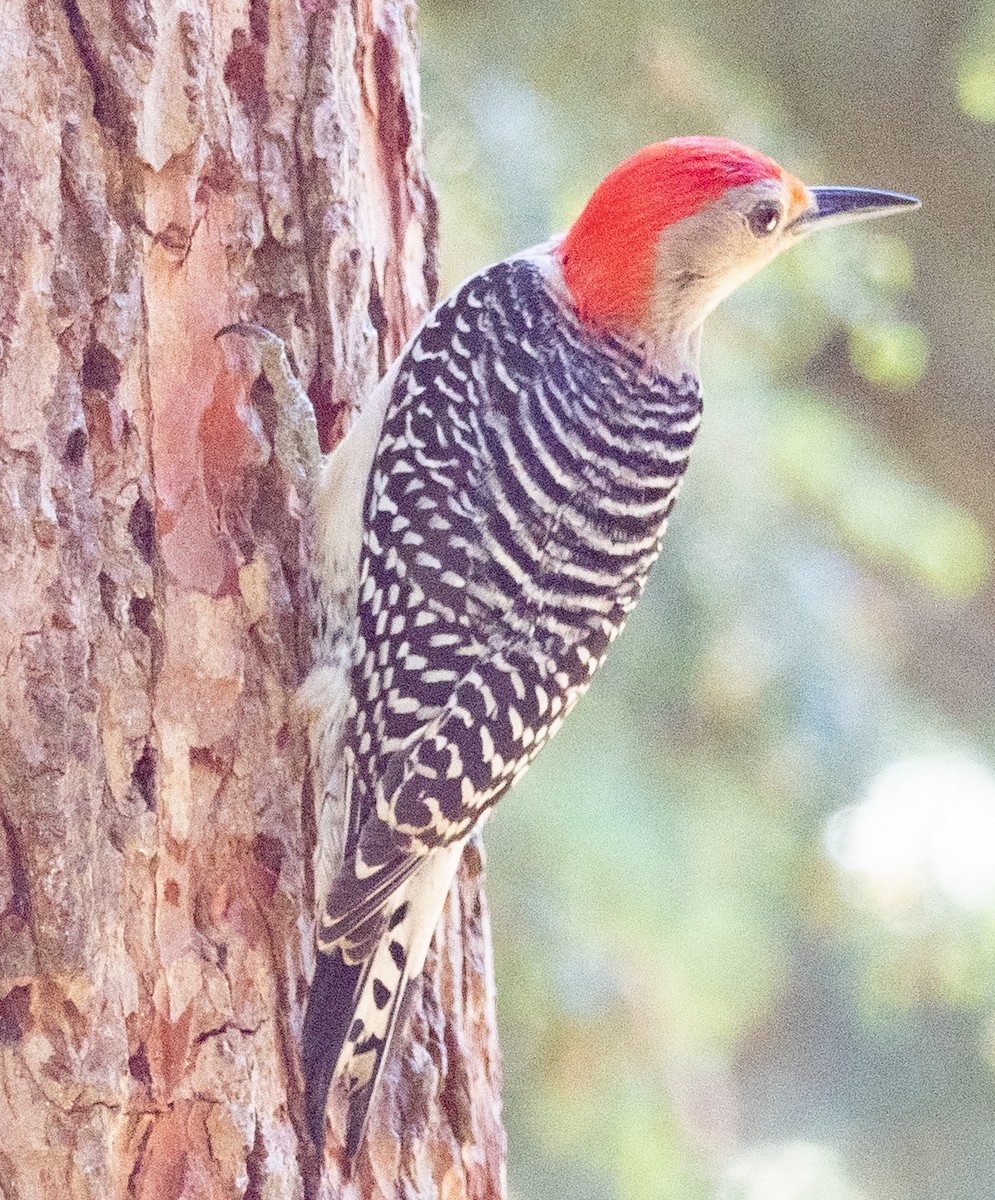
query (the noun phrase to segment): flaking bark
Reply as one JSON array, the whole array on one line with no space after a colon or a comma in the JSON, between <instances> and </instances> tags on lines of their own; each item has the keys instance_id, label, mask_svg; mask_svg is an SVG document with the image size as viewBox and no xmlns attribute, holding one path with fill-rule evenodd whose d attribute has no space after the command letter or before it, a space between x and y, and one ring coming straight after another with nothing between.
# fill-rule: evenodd
<instances>
[{"instance_id":1,"label":"flaking bark","mask_svg":"<svg viewBox=\"0 0 995 1200\"><path fill-rule=\"evenodd\" d=\"M340 5L318 1L9 0L0 9L0 768L0 1197L78 1198L500 1196L504 1172L489 940L478 857L467 856L403 1051L395 1060L354 1178L343 1180L333 1152L317 1163L304 1135L296 1048L311 953L313 815L302 724L292 696L308 669L308 537L268 448L266 388L252 385L241 357L212 339L226 322L255 318L288 340L330 442L399 347L433 291L434 204L424 175L411 6L398 0Z\"/></svg>"}]
</instances>

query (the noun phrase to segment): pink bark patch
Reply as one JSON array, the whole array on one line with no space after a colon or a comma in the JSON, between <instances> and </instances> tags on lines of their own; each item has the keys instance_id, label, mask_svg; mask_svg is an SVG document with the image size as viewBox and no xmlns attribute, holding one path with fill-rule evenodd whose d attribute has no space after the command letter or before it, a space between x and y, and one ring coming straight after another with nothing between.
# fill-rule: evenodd
<instances>
[{"instance_id":1,"label":"pink bark patch","mask_svg":"<svg viewBox=\"0 0 995 1200\"><path fill-rule=\"evenodd\" d=\"M133 1193L137 1200L223 1200L235 1194L233 1179L225 1177L229 1174L212 1154L211 1134L208 1128L210 1106L200 1101L179 1101L172 1109L157 1116L147 1141L133 1185Z\"/></svg>"},{"instance_id":2,"label":"pink bark patch","mask_svg":"<svg viewBox=\"0 0 995 1200\"><path fill-rule=\"evenodd\" d=\"M195 183L180 164L169 164L153 178L148 209L150 228L163 231L150 252L146 282L146 301L149 317L149 376L153 416L153 456L157 502L156 526L166 570L180 585L215 596L237 592L238 550L226 527L223 508L240 487L245 471L261 463L264 449L246 400L248 380L233 374L214 335L231 317L225 235L233 210L229 199Z\"/></svg>"},{"instance_id":3,"label":"pink bark patch","mask_svg":"<svg viewBox=\"0 0 995 1200\"><path fill-rule=\"evenodd\" d=\"M176 1021L171 1021L162 1012L156 1011L147 1052L154 1080L168 1096L183 1076L185 1064L189 1048L192 1013L192 1007L188 1005Z\"/></svg>"}]
</instances>

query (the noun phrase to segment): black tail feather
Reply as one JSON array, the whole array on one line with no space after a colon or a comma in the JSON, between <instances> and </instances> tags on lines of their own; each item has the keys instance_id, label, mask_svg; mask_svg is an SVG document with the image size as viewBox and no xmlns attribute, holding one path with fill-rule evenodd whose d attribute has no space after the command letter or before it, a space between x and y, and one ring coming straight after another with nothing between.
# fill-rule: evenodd
<instances>
[{"instance_id":1,"label":"black tail feather","mask_svg":"<svg viewBox=\"0 0 995 1200\"><path fill-rule=\"evenodd\" d=\"M356 992L362 967L346 965L337 949L330 954L318 952L314 977L308 996L302 1036L302 1057L305 1079L305 1110L308 1127L315 1146L320 1150L324 1144L326 1103L334 1069L348 1032L354 1009Z\"/></svg>"}]
</instances>

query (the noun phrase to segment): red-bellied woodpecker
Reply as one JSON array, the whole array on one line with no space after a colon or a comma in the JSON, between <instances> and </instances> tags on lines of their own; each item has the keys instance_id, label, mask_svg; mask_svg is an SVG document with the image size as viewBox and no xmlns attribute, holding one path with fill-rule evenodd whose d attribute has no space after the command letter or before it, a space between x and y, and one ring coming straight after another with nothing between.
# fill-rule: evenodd
<instances>
[{"instance_id":1,"label":"red-bellied woodpecker","mask_svg":"<svg viewBox=\"0 0 995 1200\"><path fill-rule=\"evenodd\" d=\"M345 793L349 813L341 867L319 846L318 962L308 1002L304 1039L308 1117L315 1141L323 1141L328 1086L341 1085L348 1104L346 1149L354 1155L412 983L417 980L466 841L558 728L587 686L644 588L684 473L701 414L697 353L704 319L724 296L807 233L841 222L899 211L918 202L892 193L850 188L808 188L768 158L722 138L678 138L640 150L606 177L566 235L479 272L427 316L335 452L320 466L315 493L320 604L316 670L308 687L321 788ZM348 708L335 708L330 697L349 694Z\"/></svg>"}]
</instances>

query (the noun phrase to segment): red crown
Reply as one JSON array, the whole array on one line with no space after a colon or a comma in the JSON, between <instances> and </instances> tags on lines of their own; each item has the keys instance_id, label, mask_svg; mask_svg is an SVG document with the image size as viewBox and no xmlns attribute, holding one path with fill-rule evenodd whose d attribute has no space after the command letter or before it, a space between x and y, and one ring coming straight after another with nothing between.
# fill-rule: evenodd
<instances>
[{"instance_id":1,"label":"red crown","mask_svg":"<svg viewBox=\"0 0 995 1200\"><path fill-rule=\"evenodd\" d=\"M635 324L644 313L652 284L654 254L661 230L696 212L731 188L768 178L783 178L781 166L765 156L727 139L712 137L683 137L649 145L628 158L604 178L558 248L564 278L582 317L598 324Z\"/></svg>"}]
</instances>

